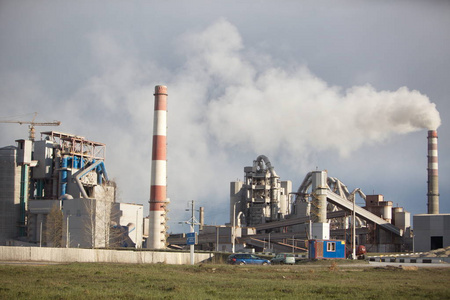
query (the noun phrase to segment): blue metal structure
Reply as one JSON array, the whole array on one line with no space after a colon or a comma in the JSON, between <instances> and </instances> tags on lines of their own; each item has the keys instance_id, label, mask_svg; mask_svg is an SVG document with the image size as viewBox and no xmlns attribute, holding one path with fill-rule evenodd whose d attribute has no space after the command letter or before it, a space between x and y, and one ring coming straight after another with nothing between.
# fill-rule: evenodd
<instances>
[{"instance_id":1,"label":"blue metal structure","mask_svg":"<svg viewBox=\"0 0 450 300\"><path fill-rule=\"evenodd\" d=\"M60 196L65 195L66 193L67 184L68 174L67 167L68 169L68 158L66 155L64 158L63 156L61 167L61 180L60 184L61 184Z\"/></svg>"}]
</instances>

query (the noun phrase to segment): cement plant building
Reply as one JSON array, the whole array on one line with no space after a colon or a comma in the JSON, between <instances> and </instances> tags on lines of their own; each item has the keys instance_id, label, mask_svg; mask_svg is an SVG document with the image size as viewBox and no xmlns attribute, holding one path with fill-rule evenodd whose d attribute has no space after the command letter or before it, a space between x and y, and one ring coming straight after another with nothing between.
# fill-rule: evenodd
<instances>
[{"instance_id":1,"label":"cement plant building","mask_svg":"<svg viewBox=\"0 0 450 300\"><path fill-rule=\"evenodd\" d=\"M0 245L34 245L60 247L74 247L93 248L114 246L131 246L140 248L142 244L143 210L142 205L134 205L116 202L115 196L116 188L115 183L109 179L105 160L106 144L91 141L81 136L53 131L41 132L41 140L16 140L17 145L0 148Z\"/></svg>"}]
</instances>

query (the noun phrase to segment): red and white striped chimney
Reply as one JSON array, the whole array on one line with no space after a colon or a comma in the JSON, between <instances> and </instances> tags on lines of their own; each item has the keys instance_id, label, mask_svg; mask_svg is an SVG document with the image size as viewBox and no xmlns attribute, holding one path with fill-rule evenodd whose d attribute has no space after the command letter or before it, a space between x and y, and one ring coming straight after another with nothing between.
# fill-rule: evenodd
<instances>
[{"instance_id":1,"label":"red and white striped chimney","mask_svg":"<svg viewBox=\"0 0 450 300\"><path fill-rule=\"evenodd\" d=\"M162 249L166 247L166 226L167 178L166 138L167 128L167 87L159 85L155 87L155 100L154 113L153 136L152 154L151 177L149 225L149 234L147 242L147 248L154 249Z\"/></svg>"},{"instance_id":2,"label":"red and white striped chimney","mask_svg":"<svg viewBox=\"0 0 450 300\"><path fill-rule=\"evenodd\" d=\"M429 130L428 133L428 187L427 198L428 196L428 214L439 214L439 193L438 170L438 138L436 130Z\"/></svg>"}]
</instances>

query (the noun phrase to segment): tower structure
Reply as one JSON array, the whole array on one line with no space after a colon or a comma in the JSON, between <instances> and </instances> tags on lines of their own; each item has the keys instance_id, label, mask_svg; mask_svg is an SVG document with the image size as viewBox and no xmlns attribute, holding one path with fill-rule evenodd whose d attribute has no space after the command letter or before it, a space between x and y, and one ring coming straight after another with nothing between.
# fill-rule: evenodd
<instances>
[{"instance_id":1,"label":"tower structure","mask_svg":"<svg viewBox=\"0 0 450 300\"><path fill-rule=\"evenodd\" d=\"M244 167L245 177L245 182L231 182L230 189L230 223L236 222L237 215L241 215L245 220L245 225L251 227L269 222L281 220L289 211L289 195L292 190L292 185L291 181L281 181L270 162L268 158L264 155L260 155L253 162L253 166Z\"/></svg>"},{"instance_id":2,"label":"tower structure","mask_svg":"<svg viewBox=\"0 0 450 300\"><path fill-rule=\"evenodd\" d=\"M166 214L167 194L166 188L167 186L167 150L166 146L167 120L167 87L159 85L155 87L155 95L153 133L151 176L149 223L149 234L147 242L147 248L154 249L162 249L166 247Z\"/></svg>"},{"instance_id":3,"label":"tower structure","mask_svg":"<svg viewBox=\"0 0 450 300\"><path fill-rule=\"evenodd\" d=\"M438 136L436 130L428 130L428 169L427 167L428 174L428 190L427 194L428 200L428 214L439 214L439 194L438 171L438 142L437 144Z\"/></svg>"}]
</instances>

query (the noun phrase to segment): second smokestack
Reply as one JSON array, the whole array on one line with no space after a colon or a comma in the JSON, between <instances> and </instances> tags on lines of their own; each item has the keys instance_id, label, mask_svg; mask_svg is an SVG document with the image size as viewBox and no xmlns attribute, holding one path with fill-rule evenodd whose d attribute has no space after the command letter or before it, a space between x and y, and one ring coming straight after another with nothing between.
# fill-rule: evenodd
<instances>
[{"instance_id":1,"label":"second smokestack","mask_svg":"<svg viewBox=\"0 0 450 300\"><path fill-rule=\"evenodd\" d=\"M428 214L439 214L439 192L438 169L438 145L437 140L438 138L436 130L428 130L428 169L427 167L428 174L428 190L427 194L428 200Z\"/></svg>"}]
</instances>

